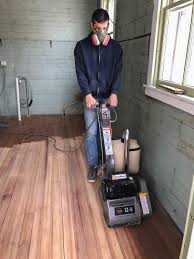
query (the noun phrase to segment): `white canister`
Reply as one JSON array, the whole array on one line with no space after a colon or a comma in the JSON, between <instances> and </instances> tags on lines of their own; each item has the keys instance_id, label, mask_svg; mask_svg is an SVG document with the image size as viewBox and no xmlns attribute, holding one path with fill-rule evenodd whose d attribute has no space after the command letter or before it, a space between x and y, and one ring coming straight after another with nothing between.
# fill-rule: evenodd
<instances>
[{"instance_id":1,"label":"white canister","mask_svg":"<svg viewBox=\"0 0 194 259\"><path fill-rule=\"evenodd\" d=\"M140 156L140 147L136 140L135 139L131 139L129 140L128 149L128 167L129 173L133 174L137 174L139 172ZM120 139L118 139L112 141L114 157L115 165L115 172L119 172L124 171L125 167L124 152L124 143L122 143Z\"/></svg>"}]
</instances>

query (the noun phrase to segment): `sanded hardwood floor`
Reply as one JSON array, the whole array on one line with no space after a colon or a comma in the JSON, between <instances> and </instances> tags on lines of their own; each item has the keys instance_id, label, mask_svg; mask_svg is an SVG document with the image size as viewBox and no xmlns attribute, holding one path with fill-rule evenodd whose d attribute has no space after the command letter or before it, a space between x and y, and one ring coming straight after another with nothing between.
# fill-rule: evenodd
<instances>
[{"instance_id":1,"label":"sanded hardwood floor","mask_svg":"<svg viewBox=\"0 0 194 259\"><path fill-rule=\"evenodd\" d=\"M15 118L1 118L9 123L9 129L0 129L0 259L20 259L24 258L35 259L58 259L62 258L71 259L106 259L110 258L121 259L125 258L134 259L142 258L147 259L178 259L182 240L182 236L178 229L154 197L152 198L154 213L151 219L144 221L142 225L116 228L112 229L107 227L104 219L99 194L100 179L94 184L88 183L86 177L87 173L85 153L83 144L76 152L67 152L78 147L82 141L83 121L81 116L33 116L25 119L19 124ZM29 132L37 134L44 134L55 137L57 147L66 151L62 152L56 150L53 145L54 141L43 136L25 138Z\"/></svg>"}]
</instances>

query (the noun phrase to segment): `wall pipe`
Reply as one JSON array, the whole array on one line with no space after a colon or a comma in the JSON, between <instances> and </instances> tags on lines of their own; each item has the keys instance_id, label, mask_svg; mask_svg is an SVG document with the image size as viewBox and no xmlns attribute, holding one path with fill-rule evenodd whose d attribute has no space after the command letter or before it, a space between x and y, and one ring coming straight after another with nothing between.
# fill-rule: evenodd
<instances>
[{"instance_id":1,"label":"wall pipe","mask_svg":"<svg viewBox=\"0 0 194 259\"><path fill-rule=\"evenodd\" d=\"M19 85L19 79L20 78L16 77L16 99L17 105L18 117L18 121L21 121L21 113L20 100Z\"/></svg>"}]
</instances>

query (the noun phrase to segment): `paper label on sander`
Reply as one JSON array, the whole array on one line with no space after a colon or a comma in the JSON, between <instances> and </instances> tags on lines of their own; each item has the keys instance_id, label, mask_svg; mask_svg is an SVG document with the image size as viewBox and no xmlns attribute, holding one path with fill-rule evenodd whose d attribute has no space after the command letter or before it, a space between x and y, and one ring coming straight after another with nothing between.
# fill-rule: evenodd
<instances>
[{"instance_id":1,"label":"paper label on sander","mask_svg":"<svg viewBox=\"0 0 194 259\"><path fill-rule=\"evenodd\" d=\"M113 155L113 151L112 146L111 137L110 130L108 129L103 129L103 136L104 140L105 150L106 155Z\"/></svg>"},{"instance_id":2,"label":"paper label on sander","mask_svg":"<svg viewBox=\"0 0 194 259\"><path fill-rule=\"evenodd\" d=\"M126 174L118 174L116 175L112 175L112 180L126 179L127 178Z\"/></svg>"},{"instance_id":3,"label":"paper label on sander","mask_svg":"<svg viewBox=\"0 0 194 259\"><path fill-rule=\"evenodd\" d=\"M149 213L149 209L146 196L147 196L147 193L139 193L140 200L142 208L143 214L144 215L148 215Z\"/></svg>"}]
</instances>

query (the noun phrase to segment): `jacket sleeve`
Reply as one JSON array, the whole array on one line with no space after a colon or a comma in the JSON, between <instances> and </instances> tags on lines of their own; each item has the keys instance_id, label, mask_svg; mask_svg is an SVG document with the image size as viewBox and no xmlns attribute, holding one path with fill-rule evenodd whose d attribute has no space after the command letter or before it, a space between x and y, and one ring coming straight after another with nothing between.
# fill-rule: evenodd
<instances>
[{"instance_id":1,"label":"jacket sleeve","mask_svg":"<svg viewBox=\"0 0 194 259\"><path fill-rule=\"evenodd\" d=\"M75 47L74 52L75 63L76 73L79 85L81 89L84 96L91 93L88 81L87 74L85 70L85 68L82 55L82 51L80 42L78 42Z\"/></svg>"},{"instance_id":2,"label":"jacket sleeve","mask_svg":"<svg viewBox=\"0 0 194 259\"><path fill-rule=\"evenodd\" d=\"M118 54L117 55L115 68L112 84L111 90L111 94L118 94L119 89L120 87L121 81L122 65L123 67L122 61L123 51L119 43L117 46L118 49L117 50Z\"/></svg>"}]
</instances>

